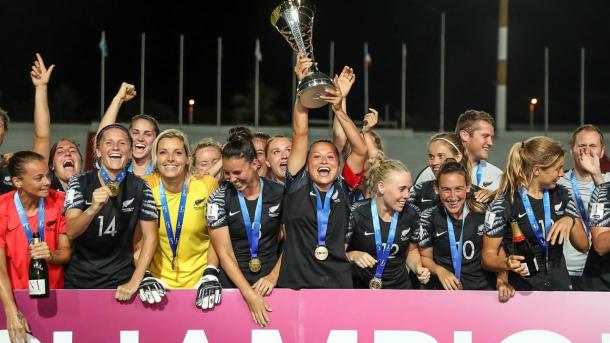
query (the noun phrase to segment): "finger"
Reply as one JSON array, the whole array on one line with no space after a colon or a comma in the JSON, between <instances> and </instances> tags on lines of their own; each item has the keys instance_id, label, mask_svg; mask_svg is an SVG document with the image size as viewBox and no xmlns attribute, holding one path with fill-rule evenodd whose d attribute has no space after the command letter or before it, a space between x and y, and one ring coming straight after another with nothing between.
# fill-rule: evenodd
<instances>
[{"instance_id":1,"label":"finger","mask_svg":"<svg viewBox=\"0 0 610 343\"><path fill-rule=\"evenodd\" d=\"M158 290L155 290L151 291L151 292L153 300L153 303L159 303L161 302L161 298L160 294Z\"/></svg>"},{"instance_id":2,"label":"finger","mask_svg":"<svg viewBox=\"0 0 610 343\"><path fill-rule=\"evenodd\" d=\"M210 307L210 301L209 296L204 296L202 300L202 309L209 309Z\"/></svg>"},{"instance_id":3,"label":"finger","mask_svg":"<svg viewBox=\"0 0 610 343\"><path fill-rule=\"evenodd\" d=\"M35 62L39 63L40 66L43 70L46 69L44 62L40 54L38 53L36 53L36 55L37 61Z\"/></svg>"},{"instance_id":4,"label":"finger","mask_svg":"<svg viewBox=\"0 0 610 343\"><path fill-rule=\"evenodd\" d=\"M116 300L120 300L120 287L118 288L117 289L115 293L115 298Z\"/></svg>"},{"instance_id":5,"label":"finger","mask_svg":"<svg viewBox=\"0 0 610 343\"><path fill-rule=\"evenodd\" d=\"M269 286L266 291L265 296L267 296L271 295L272 291L274 288L273 286Z\"/></svg>"},{"instance_id":6,"label":"finger","mask_svg":"<svg viewBox=\"0 0 610 343\"><path fill-rule=\"evenodd\" d=\"M51 65L47 71L47 74L50 75L51 75L55 67L54 63L53 65Z\"/></svg>"},{"instance_id":7,"label":"finger","mask_svg":"<svg viewBox=\"0 0 610 343\"><path fill-rule=\"evenodd\" d=\"M212 309L213 308L215 304L214 297L213 295L212 295L208 297L208 309Z\"/></svg>"},{"instance_id":8,"label":"finger","mask_svg":"<svg viewBox=\"0 0 610 343\"><path fill-rule=\"evenodd\" d=\"M147 301L147 297L146 297L144 289L140 289L139 292L139 296L142 302L146 302Z\"/></svg>"},{"instance_id":9,"label":"finger","mask_svg":"<svg viewBox=\"0 0 610 343\"><path fill-rule=\"evenodd\" d=\"M222 293L221 289L217 289L215 292L215 298L216 296L215 302L216 304L220 304L222 299Z\"/></svg>"}]
</instances>

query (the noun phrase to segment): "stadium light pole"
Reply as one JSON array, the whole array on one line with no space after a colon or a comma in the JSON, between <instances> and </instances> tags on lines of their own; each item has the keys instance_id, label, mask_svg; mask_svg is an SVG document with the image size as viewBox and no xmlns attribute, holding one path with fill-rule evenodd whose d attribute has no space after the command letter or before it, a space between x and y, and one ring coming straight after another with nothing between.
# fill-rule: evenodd
<instances>
[{"instance_id":1,"label":"stadium light pole","mask_svg":"<svg viewBox=\"0 0 610 343\"><path fill-rule=\"evenodd\" d=\"M529 103L529 130L532 131L533 131L534 125L534 117L535 107L538 102L538 99L536 98L532 98Z\"/></svg>"}]
</instances>

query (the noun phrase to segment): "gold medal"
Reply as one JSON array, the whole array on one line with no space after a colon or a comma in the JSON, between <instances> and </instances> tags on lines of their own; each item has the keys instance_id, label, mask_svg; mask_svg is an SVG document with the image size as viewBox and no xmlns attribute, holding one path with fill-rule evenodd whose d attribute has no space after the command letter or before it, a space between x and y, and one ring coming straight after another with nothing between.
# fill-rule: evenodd
<instances>
[{"instance_id":1,"label":"gold medal","mask_svg":"<svg viewBox=\"0 0 610 343\"><path fill-rule=\"evenodd\" d=\"M105 185L109 188L109 189L111 192L111 196L114 197L118 196L118 195L120 191L120 184L111 182L110 182Z\"/></svg>"},{"instance_id":2,"label":"gold medal","mask_svg":"<svg viewBox=\"0 0 610 343\"><path fill-rule=\"evenodd\" d=\"M326 260L328 257L329 253L328 249L324 246L319 246L314 250L315 257L317 260L322 261Z\"/></svg>"},{"instance_id":3,"label":"gold medal","mask_svg":"<svg viewBox=\"0 0 610 343\"><path fill-rule=\"evenodd\" d=\"M382 287L382 281L380 278L374 277L370 280L369 284L369 288L372 289L381 289Z\"/></svg>"},{"instance_id":4,"label":"gold medal","mask_svg":"<svg viewBox=\"0 0 610 343\"><path fill-rule=\"evenodd\" d=\"M171 263L171 267L174 272L176 269L175 257L173 257Z\"/></svg>"},{"instance_id":5,"label":"gold medal","mask_svg":"<svg viewBox=\"0 0 610 343\"><path fill-rule=\"evenodd\" d=\"M262 266L261 261L259 258L255 257L255 258L250 259L248 264L250 272L257 273L261 270Z\"/></svg>"}]
</instances>

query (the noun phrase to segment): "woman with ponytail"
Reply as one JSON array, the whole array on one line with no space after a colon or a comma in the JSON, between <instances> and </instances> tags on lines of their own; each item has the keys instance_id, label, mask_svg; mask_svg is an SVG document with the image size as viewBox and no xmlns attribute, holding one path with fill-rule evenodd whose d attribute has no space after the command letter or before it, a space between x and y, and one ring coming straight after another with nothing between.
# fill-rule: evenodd
<instances>
[{"instance_id":1,"label":"woman with ponytail","mask_svg":"<svg viewBox=\"0 0 610 343\"><path fill-rule=\"evenodd\" d=\"M528 291L533 290L569 290L570 280L563 253L563 243L567 238L578 251L587 251L589 244L583 225L572 197L567 189L557 183L563 172L564 152L558 142L545 136L539 136L514 144L509 153L506 170L501 179L500 187L494 201L490 204L486 213L483 264L484 269L497 272L509 271L509 281L518 290ZM496 253L502 244L507 251L508 257L502 257Z\"/></svg>"},{"instance_id":2,"label":"woman with ponytail","mask_svg":"<svg viewBox=\"0 0 610 343\"><path fill-rule=\"evenodd\" d=\"M513 292L510 286L506 284L505 275L498 275L485 271L481 267L481 255L483 244L483 235L485 207L468 194L471 188L470 177L462 164L452 159L447 159L438 170L435 186L440 199L440 204L428 209L421 214L419 238L423 266L429 269L434 277L427 288L451 290L485 290L498 289L500 301L506 301L511 297Z\"/></svg>"},{"instance_id":3,"label":"woman with ponytail","mask_svg":"<svg viewBox=\"0 0 610 343\"><path fill-rule=\"evenodd\" d=\"M207 202L207 223L212 244L219 258L222 269L218 277L224 288L238 288L246 302L256 324L262 327L267 326L269 322L268 312L272 310L263 298L271 293L278 280L281 257L277 255L280 238L283 186L258 175L257 171L260 167L250 130L244 127L238 127L230 130L228 140L222 150L222 162L226 179L212 195Z\"/></svg>"},{"instance_id":4,"label":"woman with ponytail","mask_svg":"<svg viewBox=\"0 0 610 343\"><path fill-rule=\"evenodd\" d=\"M369 182L371 198L357 202L352 206L346 239L348 260L352 263L352 275L354 288L360 288L411 289L412 285L405 265L405 261L410 270L415 271L420 282L424 283L428 281L430 274L428 270L422 266L417 244L417 224L419 216L414 208L407 201L412 184L411 174L403 164L396 160L385 160L382 152L378 152L374 157L369 160Z\"/></svg>"}]
</instances>

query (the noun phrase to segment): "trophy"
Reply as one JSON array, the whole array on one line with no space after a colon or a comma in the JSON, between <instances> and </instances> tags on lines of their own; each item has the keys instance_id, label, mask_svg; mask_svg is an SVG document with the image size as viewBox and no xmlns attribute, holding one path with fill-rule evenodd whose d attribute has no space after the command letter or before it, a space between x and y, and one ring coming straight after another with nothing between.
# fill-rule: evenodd
<instances>
[{"instance_id":1,"label":"trophy","mask_svg":"<svg viewBox=\"0 0 610 343\"><path fill-rule=\"evenodd\" d=\"M287 0L274 9L270 17L271 23L284 38L296 53L301 54L313 59L312 35L315 10L315 6L312 4L295 0ZM319 108L327 104L327 103L319 97L325 94L325 88L334 88L331 78L319 71L315 63L309 68L312 73L301 80L297 87L297 94L303 106L310 109Z\"/></svg>"}]
</instances>

